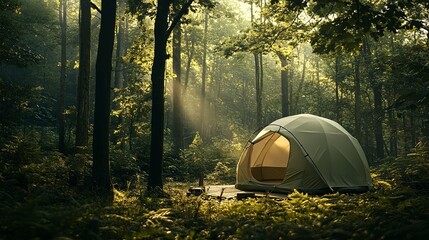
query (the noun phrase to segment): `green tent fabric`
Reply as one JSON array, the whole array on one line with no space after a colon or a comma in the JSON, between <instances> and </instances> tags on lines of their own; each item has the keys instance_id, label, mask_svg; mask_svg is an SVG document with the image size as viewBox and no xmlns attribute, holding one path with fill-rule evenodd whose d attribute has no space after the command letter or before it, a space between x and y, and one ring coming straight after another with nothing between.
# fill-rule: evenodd
<instances>
[{"instance_id":1,"label":"green tent fabric","mask_svg":"<svg viewBox=\"0 0 429 240\"><path fill-rule=\"evenodd\" d=\"M310 193L323 193L336 191L343 192L363 192L368 190L372 185L367 159L358 141L339 124L331 120L309 114L300 114L276 120L264 128L245 146L237 166L236 187L241 190L282 192L286 193L295 189Z\"/></svg>"}]
</instances>

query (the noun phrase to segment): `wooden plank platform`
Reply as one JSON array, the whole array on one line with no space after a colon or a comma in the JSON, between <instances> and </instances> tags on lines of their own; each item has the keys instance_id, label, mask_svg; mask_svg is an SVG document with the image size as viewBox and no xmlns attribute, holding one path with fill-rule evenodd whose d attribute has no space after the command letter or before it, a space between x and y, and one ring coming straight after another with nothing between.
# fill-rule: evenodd
<instances>
[{"instance_id":1,"label":"wooden plank platform","mask_svg":"<svg viewBox=\"0 0 429 240\"><path fill-rule=\"evenodd\" d=\"M221 199L219 200L228 199L239 199L263 197L267 197L279 199L286 199L288 194L274 193L265 192L249 191L245 191L236 189L234 185L208 185L210 186L198 187L190 188L188 191L188 195L193 195L197 196L201 195L210 198Z\"/></svg>"}]
</instances>

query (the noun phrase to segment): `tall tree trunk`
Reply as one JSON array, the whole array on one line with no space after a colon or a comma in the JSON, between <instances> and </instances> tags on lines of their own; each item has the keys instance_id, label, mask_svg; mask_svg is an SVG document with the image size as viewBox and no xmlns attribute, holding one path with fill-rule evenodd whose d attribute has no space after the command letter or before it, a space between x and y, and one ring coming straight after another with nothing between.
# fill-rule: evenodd
<instances>
[{"instance_id":1,"label":"tall tree trunk","mask_svg":"<svg viewBox=\"0 0 429 240\"><path fill-rule=\"evenodd\" d=\"M109 136L110 114L110 108L111 100L110 96L111 90L112 66L112 60L115 32L116 10L116 0L102 0L101 5L102 13L96 64L96 81L95 98L94 121L93 148L93 162L92 173L96 189L110 197L114 196L113 195L110 173L109 150Z\"/></svg>"},{"instance_id":2,"label":"tall tree trunk","mask_svg":"<svg viewBox=\"0 0 429 240\"><path fill-rule=\"evenodd\" d=\"M182 109L183 108L181 96L182 96L181 79L181 40L182 36L180 22L178 24L173 32L173 72L175 75L173 82L173 125L172 134L173 140L173 148L172 152L174 157L179 157L180 151L184 147L183 138L183 125L182 120L183 116ZM174 5L176 11L180 10L177 3Z\"/></svg>"},{"instance_id":3,"label":"tall tree trunk","mask_svg":"<svg viewBox=\"0 0 429 240\"><path fill-rule=\"evenodd\" d=\"M203 140L206 139L206 135L205 126L206 126L205 119L206 97L207 65L207 55L208 25L208 10L205 11L204 26L204 30L203 47L202 78L201 91L200 112L200 135Z\"/></svg>"},{"instance_id":4,"label":"tall tree trunk","mask_svg":"<svg viewBox=\"0 0 429 240\"><path fill-rule=\"evenodd\" d=\"M259 84L259 93L258 98L260 113L259 112L260 118L261 125L263 122L263 115L264 117L263 110L263 92L264 74L263 59L263 55L261 51L259 54L260 73ZM259 126L261 126L260 124ZM262 1L261 2L262 4Z\"/></svg>"},{"instance_id":5,"label":"tall tree trunk","mask_svg":"<svg viewBox=\"0 0 429 240\"><path fill-rule=\"evenodd\" d=\"M319 116L323 115L323 111L322 111L324 107L323 105L322 96L321 84L320 77L320 60L318 56L315 56L316 60L316 74L317 92L317 97L319 113Z\"/></svg>"},{"instance_id":6,"label":"tall tree trunk","mask_svg":"<svg viewBox=\"0 0 429 240\"><path fill-rule=\"evenodd\" d=\"M416 146L417 142L416 130L414 114L414 110L412 110L409 112L410 118L410 126L411 148L414 148Z\"/></svg>"},{"instance_id":7,"label":"tall tree trunk","mask_svg":"<svg viewBox=\"0 0 429 240\"><path fill-rule=\"evenodd\" d=\"M75 144L78 149L80 149L88 147L89 114L89 84L90 80L91 58L91 9L90 0L80 0L80 25L79 32L80 30L79 41L80 52L79 55L79 74L78 81L77 104L77 112L76 135L76 140Z\"/></svg>"},{"instance_id":8,"label":"tall tree trunk","mask_svg":"<svg viewBox=\"0 0 429 240\"><path fill-rule=\"evenodd\" d=\"M185 75L184 83L182 91L182 104L183 102L182 110L184 111L185 100L187 95L187 91L190 75L191 69L191 65L195 51L195 42L194 35L193 33L189 34L187 31L185 34L186 43L185 44L187 58L186 62ZM187 115L183 113L182 118L182 125L183 131L185 131L187 119ZM185 144L183 141L183 145Z\"/></svg>"},{"instance_id":9,"label":"tall tree trunk","mask_svg":"<svg viewBox=\"0 0 429 240\"><path fill-rule=\"evenodd\" d=\"M383 127L382 125L383 121L382 98L382 85L381 83L377 83L373 88L374 100L374 112L375 120L374 125L375 129L376 147L377 158L381 159L384 158L384 146L383 131Z\"/></svg>"},{"instance_id":10,"label":"tall tree trunk","mask_svg":"<svg viewBox=\"0 0 429 240\"><path fill-rule=\"evenodd\" d=\"M397 157L398 153L397 142L397 123L395 111L392 109L388 111L388 116L390 128L390 140L389 142L390 156L395 157Z\"/></svg>"},{"instance_id":11,"label":"tall tree trunk","mask_svg":"<svg viewBox=\"0 0 429 240\"><path fill-rule=\"evenodd\" d=\"M403 135L403 140L404 144L403 148L404 150L404 154L406 154L408 153L410 149L409 142L409 136L408 131L409 129L407 128L406 113L402 114L402 125L404 134Z\"/></svg>"},{"instance_id":12,"label":"tall tree trunk","mask_svg":"<svg viewBox=\"0 0 429 240\"><path fill-rule=\"evenodd\" d=\"M165 70L167 55L166 50L167 40L173 29L180 19L188 10L193 1L194 0L188 0L182 7L171 23L170 27L168 27L168 21L170 1L158 0L157 3L157 11L155 20L154 35L155 39L154 56L151 75L152 89L152 105L151 128L151 145L150 158L149 173L147 187L148 190L154 190L158 188L163 189L162 174L163 152L164 130L164 84Z\"/></svg>"},{"instance_id":13,"label":"tall tree trunk","mask_svg":"<svg viewBox=\"0 0 429 240\"><path fill-rule=\"evenodd\" d=\"M298 104L300 96L305 79L306 68L307 58L304 52L303 67L300 82L299 82L297 90L295 97L294 106L294 112L297 113L301 111L298 111Z\"/></svg>"},{"instance_id":14,"label":"tall tree trunk","mask_svg":"<svg viewBox=\"0 0 429 240\"><path fill-rule=\"evenodd\" d=\"M242 97L243 103L247 103L247 79L245 78L243 78L242 85ZM241 118L241 122L244 126L247 122L247 118L246 109L247 105L248 104L244 105L243 106L241 109L241 115L240 113ZM220 95L220 91L218 91L218 95Z\"/></svg>"},{"instance_id":15,"label":"tall tree trunk","mask_svg":"<svg viewBox=\"0 0 429 240\"><path fill-rule=\"evenodd\" d=\"M360 56L356 56L354 60L354 74L355 74L354 78L355 84L354 83L355 93L355 106L354 108L355 130L354 134L357 140L359 141L363 140L361 138L361 111L360 113L361 107L361 93L360 84L361 80L360 71Z\"/></svg>"},{"instance_id":16,"label":"tall tree trunk","mask_svg":"<svg viewBox=\"0 0 429 240\"><path fill-rule=\"evenodd\" d=\"M289 93L288 86L288 70L286 69L287 65L287 58L283 55L281 53L277 53L281 63L281 98L282 112L282 116L284 117L289 116L289 110L288 91Z\"/></svg>"},{"instance_id":17,"label":"tall tree trunk","mask_svg":"<svg viewBox=\"0 0 429 240\"><path fill-rule=\"evenodd\" d=\"M58 134L59 138L58 147L60 153L65 153L65 131L64 108L65 110L64 101L64 96L66 76L66 64L67 57L66 55L67 51L66 47L67 33L67 0L61 0L60 5L59 15L59 19L61 27L61 56L60 79L58 100Z\"/></svg>"},{"instance_id":18,"label":"tall tree trunk","mask_svg":"<svg viewBox=\"0 0 429 240\"><path fill-rule=\"evenodd\" d=\"M154 190L163 187L162 178L163 149L164 133L164 86L165 68L167 56L166 51L167 39L166 32L168 28L169 5L170 5L169 1L158 0L157 11L156 15L154 33L155 37L154 60L152 67L151 82L152 80L152 106L151 129L151 142L150 163L150 167L148 181L148 190Z\"/></svg>"},{"instance_id":19,"label":"tall tree trunk","mask_svg":"<svg viewBox=\"0 0 429 240\"><path fill-rule=\"evenodd\" d=\"M341 113L342 111L340 102L339 89L340 80L339 77L340 57L339 56L336 56L335 61L335 73L334 77L335 83L335 90L336 108L336 121L341 124Z\"/></svg>"},{"instance_id":20,"label":"tall tree trunk","mask_svg":"<svg viewBox=\"0 0 429 240\"><path fill-rule=\"evenodd\" d=\"M189 82L189 78L191 67L191 65L193 58L195 50L195 40L193 35L192 33L190 37L189 35L189 39L186 40L186 44L187 60L186 65L185 80L183 92L183 95L186 95L186 90ZM191 42L190 46L189 47L189 42Z\"/></svg>"},{"instance_id":21,"label":"tall tree trunk","mask_svg":"<svg viewBox=\"0 0 429 240\"><path fill-rule=\"evenodd\" d=\"M383 127L383 122L384 116L382 106L382 83L377 80L374 75L374 72L372 68L372 57L370 44L366 36L363 41L363 57L366 71L366 75L369 80L372 84L372 88L374 97L374 134L376 142L376 155L378 159L384 158L384 150Z\"/></svg>"},{"instance_id":22,"label":"tall tree trunk","mask_svg":"<svg viewBox=\"0 0 429 240\"><path fill-rule=\"evenodd\" d=\"M262 103L260 100L261 93L260 86L260 72L259 53L254 51L253 56L254 54L255 78L255 87L256 93L255 92L256 107L256 127L261 127L262 125ZM254 15L253 2L250 3L251 7L251 23L254 24Z\"/></svg>"},{"instance_id":23,"label":"tall tree trunk","mask_svg":"<svg viewBox=\"0 0 429 240\"><path fill-rule=\"evenodd\" d=\"M123 89L124 85L124 79L123 62L122 58L125 54L125 7L126 2L123 0L119 0L118 5L118 16L119 14L118 23L116 38L117 38L116 45L115 67L114 76L115 76L114 81L114 85L115 91L113 91L113 99L116 99L119 95L118 89L119 90ZM120 136L113 134L114 130L118 128L122 123L123 117L122 119L122 114L112 118L112 125L111 129L112 133L112 142L115 143L119 142L122 150L125 150L125 138L122 131ZM119 110L120 106L115 102L113 102L113 110Z\"/></svg>"},{"instance_id":24,"label":"tall tree trunk","mask_svg":"<svg viewBox=\"0 0 429 240\"><path fill-rule=\"evenodd\" d=\"M294 91L293 90L293 86L294 72L292 68L291 67L288 75L289 89L289 114L292 115L296 113L293 110L293 95ZM291 64L292 67L294 64L294 60L292 59L290 64Z\"/></svg>"},{"instance_id":25,"label":"tall tree trunk","mask_svg":"<svg viewBox=\"0 0 429 240\"><path fill-rule=\"evenodd\" d=\"M115 76L114 87L119 89L123 88L124 82L123 66L123 62L122 57L124 56L125 52L125 23L124 19L125 11L125 1L123 0L119 0L118 9L119 17L118 24L118 28L116 46L116 53L115 72Z\"/></svg>"},{"instance_id":26,"label":"tall tree trunk","mask_svg":"<svg viewBox=\"0 0 429 240\"><path fill-rule=\"evenodd\" d=\"M261 93L260 88L260 71L259 67L260 67L258 55L259 54L255 52L254 54L253 52L254 57L255 67L255 86L256 94L255 92L256 102L256 125L257 127L261 127L262 125L262 108L260 98Z\"/></svg>"}]
</instances>

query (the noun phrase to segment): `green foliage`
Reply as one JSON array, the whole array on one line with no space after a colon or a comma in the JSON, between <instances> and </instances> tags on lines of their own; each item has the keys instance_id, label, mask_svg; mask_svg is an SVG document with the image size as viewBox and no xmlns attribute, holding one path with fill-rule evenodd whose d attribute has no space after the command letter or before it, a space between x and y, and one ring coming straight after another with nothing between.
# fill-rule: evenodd
<instances>
[{"instance_id":1,"label":"green foliage","mask_svg":"<svg viewBox=\"0 0 429 240\"><path fill-rule=\"evenodd\" d=\"M111 168L112 181L116 184L118 188L123 189L132 181L136 178L138 174L141 174L140 168L137 161L136 157L130 154L125 152L125 153L121 150L115 148L110 152L111 156L110 160Z\"/></svg>"},{"instance_id":2,"label":"green foliage","mask_svg":"<svg viewBox=\"0 0 429 240\"><path fill-rule=\"evenodd\" d=\"M91 189L91 154L80 154L65 156L51 150L56 148L54 109L57 90L58 28L56 2L43 0L20 1L0 0L0 62L13 64L30 63L41 53L45 58L38 66L19 69L2 64L0 86L0 213L0 238L8 239L61 238L84 239L325 239L392 239L397 238L422 239L428 235L429 204L428 199L429 190L428 144L423 141L417 145L414 153L397 158L389 158L375 164L373 171L374 189L362 195L334 194L315 196L294 192L284 200L264 198L241 201L204 200L199 197L186 197L183 190L190 186L175 181L195 182L202 174L210 184L234 183L236 161L242 148L243 136L253 130L254 118L253 55L237 51L273 52L287 56L291 97L295 102L293 112L310 112L334 118L336 114L347 129L354 128L354 58L344 50L357 49L363 37L379 38L380 44L373 43L370 54L372 65L361 64L362 110L365 126L364 147L372 148L373 95L370 87L376 82L383 82L383 103L404 116L403 123L397 117L398 135L410 144L406 127L413 117L418 129L427 124L428 100L428 61L426 32L428 3L422 0L377 2L388 7L365 1L306 1L270 1L277 4L263 7L252 27L240 10L242 5L232 1L222 1L211 10L209 19L207 100L210 104L207 130L213 138L202 141L198 134L190 146L184 149L180 158L169 157L170 143L166 140L164 171L168 183L164 189L167 193L162 199L144 193L150 148L149 125L151 101L149 80L153 46L152 21L155 14L155 1L130 1L130 12L137 12L141 27L138 32L132 19L129 23L128 40L136 39L124 58L126 83L124 89L115 89L118 108L111 115L120 119L111 151L111 173L116 190L115 203L107 206ZM186 60L195 52L190 62L184 102L187 123L185 133L193 133L199 124L198 111L202 49L202 13L193 5L182 25ZM273 56L267 53L264 57L264 121L268 122L279 117L279 67ZM70 12L69 62L76 58L77 40L77 11ZM311 37L319 52L339 50L341 60L337 70L333 59L338 55L315 57L308 46L297 44ZM71 141L74 125L73 108L69 108L67 113ZM66 103L73 105L72 86L67 86ZM339 82L339 105L335 104L334 83ZM235 58L224 59L216 50L224 50ZM170 110L170 89L166 89L167 115ZM212 1L195 1L203 6L212 7ZM68 75L71 85L77 77L71 70ZM380 35L399 29L399 35ZM20 82L41 86L34 88L22 86ZM302 70L304 59L308 61L306 71ZM167 74L167 87L172 76ZM417 131L420 138L424 132Z\"/></svg>"},{"instance_id":3,"label":"green foliage","mask_svg":"<svg viewBox=\"0 0 429 240\"><path fill-rule=\"evenodd\" d=\"M2 97L0 101L0 114L2 116L0 119L1 134L7 134L6 128L18 126L21 122L25 112L27 111L29 107L28 104L33 95L33 90L29 87L16 84L4 80L0 78L0 94Z\"/></svg>"},{"instance_id":4,"label":"green foliage","mask_svg":"<svg viewBox=\"0 0 429 240\"><path fill-rule=\"evenodd\" d=\"M415 153L409 156L385 161L372 170L374 186L369 192L358 195L336 193L317 196L293 192L283 200L264 198L241 200L204 200L200 197L186 197L184 193L187 185L176 183L167 184L164 190L170 195L166 198L154 198L144 194L144 185L135 184L124 192L115 191L115 202L111 205L106 205L92 193L67 187L63 180L69 168L83 169L79 162L90 160L83 154L70 159L55 153L47 155L39 161L25 165L22 171L31 183L30 191L21 196L5 188L4 181L0 185L0 209L4 214L0 221L0 233L5 239L56 238L63 237L77 239L271 239L412 239L423 239L428 233L428 223L429 166L427 162L428 144L421 141ZM217 164L219 172L226 167ZM73 159L75 165L66 163Z\"/></svg>"},{"instance_id":5,"label":"green foliage","mask_svg":"<svg viewBox=\"0 0 429 240\"><path fill-rule=\"evenodd\" d=\"M41 56L33 52L27 45L20 42L20 36L24 31L25 28L23 28L19 20L21 11L21 1L9 0L1 0L0 3L0 64L6 63L21 66L25 66L30 63L37 62L41 60Z\"/></svg>"},{"instance_id":6,"label":"green foliage","mask_svg":"<svg viewBox=\"0 0 429 240\"><path fill-rule=\"evenodd\" d=\"M238 158L238 154L241 149L237 151L237 146L233 146L236 142L223 139L213 139L210 145L203 143L198 131L192 143L192 144L181 153L182 164L177 166L180 172L179 173L184 177L181 179L188 181L195 181L202 177L207 177L210 183L232 183L235 178L235 170L236 159Z\"/></svg>"},{"instance_id":7,"label":"green foliage","mask_svg":"<svg viewBox=\"0 0 429 240\"><path fill-rule=\"evenodd\" d=\"M398 53L394 54L390 59L392 65L399 66L393 69L394 77L389 83L389 87L401 86L395 90L396 96L395 101L391 107L400 110L413 110L421 108L426 109L429 107L429 64L428 60L429 52L426 46L405 46L399 49ZM407 55L403 53L407 51Z\"/></svg>"},{"instance_id":8,"label":"green foliage","mask_svg":"<svg viewBox=\"0 0 429 240\"><path fill-rule=\"evenodd\" d=\"M39 132L33 129L30 129L26 132L19 132L11 136L9 140L2 142L0 159L4 162L5 170L8 170L8 166L13 170L17 170L21 167L32 162L40 159L42 155L41 148L39 144L40 136Z\"/></svg>"},{"instance_id":9,"label":"green foliage","mask_svg":"<svg viewBox=\"0 0 429 240\"><path fill-rule=\"evenodd\" d=\"M80 187L91 184L89 177L90 175L91 177L91 172L92 156L88 154L74 154L76 155L69 156L66 160L65 168L66 167L67 168L68 180L69 184L72 186L80 186Z\"/></svg>"}]
</instances>

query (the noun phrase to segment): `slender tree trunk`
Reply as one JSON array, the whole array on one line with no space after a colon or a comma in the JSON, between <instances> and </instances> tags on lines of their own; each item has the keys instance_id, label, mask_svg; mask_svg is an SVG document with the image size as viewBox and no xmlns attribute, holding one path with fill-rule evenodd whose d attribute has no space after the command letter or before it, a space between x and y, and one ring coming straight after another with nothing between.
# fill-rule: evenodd
<instances>
[{"instance_id":1,"label":"slender tree trunk","mask_svg":"<svg viewBox=\"0 0 429 240\"><path fill-rule=\"evenodd\" d=\"M356 56L354 60L354 72L355 76L354 78L355 84L354 89L355 87L355 107L354 111L355 125L355 132L354 134L357 140L359 141L363 140L361 138L361 112L360 114L361 106L361 93L360 84L361 80L360 71L360 56Z\"/></svg>"},{"instance_id":2,"label":"slender tree trunk","mask_svg":"<svg viewBox=\"0 0 429 240\"><path fill-rule=\"evenodd\" d=\"M200 112L200 135L203 140L206 139L205 125L205 119L206 97L206 89L207 67L207 54L208 22L208 10L205 11L204 30L203 48L202 77L201 93Z\"/></svg>"},{"instance_id":3,"label":"slender tree trunk","mask_svg":"<svg viewBox=\"0 0 429 240\"><path fill-rule=\"evenodd\" d=\"M191 67L191 65L193 58L195 50L195 41L193 36L192 34L186 42L187 54L186 70L185 75L185 82L183 91L184 95L185 95L187 87L189 82L189 78ZM190 46L189 47L189 42L191 42Z\"/></svg>"},{"instance_id":4,"label":"slender tree trunk","mask_svg":"<svg viewBox=\"0 0 429 240\"><path fill-rule=\"evenodd\" d=\"M260 70L259 55L256 51L252 54L254 55L255 77L255 86L256 94L255 92L256 104L256 126L261 128L262 124L262 103L260 100L261 93L260 86ZM250 3L251 7L251 23L254 24L254 13L253 4L252 2Z\"/></svg>"},{"instance_id":5,"label":"slender tree trunk","mask_svg":"<svg viewBox=\"0 0 429 240\"><path fill-rule=\"evenodd\" d=\"M102 11L101 22L99 37L99 41L96 64L96 83L95 98L94 121L93 148L93 162L92 173L96 189L110 197L114 196L113 195L110 173L109 150L109 136L110 114L110 108L111 100L110 96L111 90L112 66L112 61L115 32L116 10L116 0L102 0L101 7Z\"/></svg>"},{"instance_id":6,"label":"slender tree trunk","mask_svg":"<svg viewBox=\"0 0 429 240\"><path fill-rule=\"evenodd\" d=\"M383 84L379 83L373 87L374 101L374 109L375 123L374 127L375 127L376 148L377 158L382 159L384 158L384 146L383 131L383 127L382 125L383 121L382 98L382 85Z\"/></svg>"},{"instance_id":7,"label":"slender tree trunk","mask_svg":"<svg viewBox=\"0 0 429 240\"><path fill-rule=\"evenodd\" d=\"M322 98L322 94L320 78L320 60L318 56L315 56L316 60L316 74L317 92L317 97L319 113L319 116L323 115L322 113L324 108Z\"/></svg>"},{"instance_id":8,"label":"slender tree trunk","mask_svg":"<svg viewBox=\"0 0 429 240\"><path fill-rule=\"evenodd\" d=\"M287 65L287 61L286 57L279 53L278 56L280 60L281 64L281 96L282 112L282 116L284 117L289 116L289 110L288 91L289 93L288 86L288 70L286 69Z\"/></svg>"},{"instance_id":9,"label":"slender tree trunk","mask_svg":"<svg viewBox=\"0 0 429 240\"><path fill-rule=\"evenodd\" d=\"M388 116L390 128L390 139L389 143L390 147L389 146L390 152L390 156L395 157L397 157L398 153L397 144L397 130L396 115L394 110L392 109L388 111Z\"/></svg>"},{"instance_id":10,"label":"slender tree trunk","mask_svg":"<svg viewBox=\"0 0 429 240\"><path fill-rule=\"evenodd\" d=\"M378 159L384 158L384 150L383 127L383 122L384 116L382 106L382 83L377 80L374 75L372 67L372 56L371 51L370 44L367 38L364 38L363 43L363 57L366 71L366 75L370 82L372 82L372 87L374 98L374 132L376 143L376 155Z\"/></svg>"},{"instance_id":11,"label":"slender tree trunk","mask_svg":"<svg viewBox=\"0 0 429 240\"><path fill-rule=\"evenodd\" d=\"M260 112L259 115L260 115L260 119L261 125L258 126L262 126L264 116L263 111L263 92L264 74L263 60L263 56L262 52L260 53L259 54L260 74L259 82L260 82L258 99Z\"/></svg>"},{"instance_id":12,"label":"slender tree trunk","mask_svg":"<svg viewBox=\"0 0 429 240\"><path fill-rule=\"evenodd\" d=\"M66 54L67 50L66 42L67 38L67 0L61 0L60 4L59 17L61 28L61 56L60 79L58 101L58 133L59 137L58 148L60 153L65 153L65 130L64 109L65 109L64 102L64 96L66 76L66 62L67 58Z\"/></svg>"},{"instance_id":13,"label":"slender tree trunk","mask_svg":"<svg viewBox=\"0 0 429 240\"><path fill-rule=\"evenodd\" d=\"M155 48L154 61L152 67L151 82L152 80L152 106L151 129L151 141L150 164L150 168L148 182L148 190L154 190L163 187L162 178L163 149L164 133L164 87L165 67L167 56L166 52L167 38L165 33L168 27L169 5L170 5L169 1L158 0L157 12L155 22Z\"/></svg>"},{"instance_id":14,"label":"slender tree trunk","mask_svg":"<svg viewBox=\"0 0 429 240\"><path fill-rule=\"evenodd\" d=\"M114 87L119 89L123 88L124 81L123 68L123 62L122 57L124 56L125 52L125 22L123 18L125 14L125 1L123 0L119 0L118 9L119 16L118 25L117 39L116 50L115 76Z\"/></svg>"},{"instance_id":15,"label":"slender tree trunk","mask_svg":"<svg viewBox=\"0 0 429 240\"><path fill-rule=\"evenodd\" d=\"M191 69L191 65L193 58L195 50L195 40L193 34L194 33L189 34L188 31L185 36L186 42L185 44L187 57L184 83L182 91L182 101L183 107L182 105L182 110L185 110L184 105L185 107L185 100L187 95L187 91L189 80ZM182 114L182 126L184 132L186 127L187 118L186 114ZM184 141L183 144L184 146Z\"/></svg>"},{"instance_id":16,"label":"slender tree trunk","mask_svg":"<svg viewBox=\"0 0 429 240\"><path fill-rule=\"evenodd\" d=\"M173 72L175 75L173 82L173 127L172 131L173 143L173 148L172 152L174 157L179 157L180 151L183 147L183 129L182 116L183 118L182 108L183 108L181 96L182 96L181 79L181 28L179 23L173 32ZM180 10L176 3L175 8L176 11Z\"/></svg>"},{"instance_id":17,"label":"slender tree trunk","mask_svg":"<svg viewBox=\"0 0 429 240\"><path fill-rule=\"evenodd\" d=\"M256 94L255 92L256 102L256 125L257 127L261 127L262 125L262 108L260 100L260 94L261 96L260 87L260 71L259 67L260 67L258 55L259 54L255 52L254 54L253 52L254 58L255 65L254 63L255 69L255 86Z\"/></svg>"},{"instance_id":18,"label":"slender tree trunk","mask_svg":"<svg viewBox=\"0 0 429 240\"><path fill-rule=\"evenodd\" d=\"M243 78L242 85L242 97L244 105L243 106L241 109L241 116L242 124L248 126L250 126L254 123L249 123L249 114L247 114L248 110L248 90L249 92L248 85L248 80L247 78ZM222 76L222 73L219 75ZM218 93L219 93L220 96L220 90Z\"/></svg>"},{"instance_id":19,"label":"slender tree trunk","mask_svg":"<svg viewBox=\"0 0 429 240\"><path fill-rule=\"evenodd\" d=\"M409 144L409 132L408 134L409 129L407 128L406 113L402 114L402 124L404 135L403 133L404 148L403 146L404 152L404 154L406 154L408 153L410 149Z\"/></svg>"},{"instance_id":20,"label":"slender tree trunk","mask_svg":"<svg viewBox=\"0 0 429 240\"><path fill-rule=\"evenodd\" d=\"M288 75L289 85L288 83L289 91L289 114L292 115L296 113L293 110L293 95L294 91L293 90L293 85L294 73L293 68L290 68L290 70ZM294 64L293 58L291 61L291 66L295 65Z\"/></svg>"},{"instance_id":21,"label":"slender tree trunk","mask_svg":"<svg viewBox=\"0 0 429 240\"><path fill-rule=\"evenodd\" d=\"M336 118L337 122L341 124L341 113L342 111L340 101L339 90L339 86L340 82L339 77L340 57L338 56L336 56L335 61L335 74L334 78L335 82L335 90L336 108Z\"/></svg>"},{"instance_id":22,"label":"slender tree trunk","mask_svg":"<svg viewBox=\"0 0 429 240\"><path fill-rule=\"evenodd\" d=\"M76 140L75 144L77 148L84 148L88 147L89 114L89 84L90 80L91 58L91 9L90 0L80 0L80 27L79 29L80 33L80 37L79 70L78 84L77 103L77 112L76 135Z\"/></svg>"},{"instance_id":23,"label":"slender tree trunk","mask_svg":"<svg viewBox=\"0 0 429 240\"><path fill-rule=\"evenodd\" d=\"M413 148L415 147L417 143L416 128L415 123L414 112L412 109L409 113L410 117L410 126L411 148Z\"/></svg>"},{"instance_id":24,"label":"slender tree trunk","mask_svg":"<svg viewBox=\"0 0 429 240\"><path fill-rule=\"evenodd\" d=\"M125 0L119 0L118 5L118 13L119 17L118 20L116 48L115 64L114 79L114 85L115 91L113 91L113 99L115 99L121 94L117 91L123 89L124 85L124 79L123 62L122 58L125 54L125 4L126 4ZM123 119L121 115L112 117L112 125L111 129L112 133L112 142L116 144L119 142L122 150L125 150L125 138L122 131L121 131L119 136L113 133L116 128L122 124ZM119 104L114 101L113 104L113 110L119 110L120 108Z\"/></svg>"},{"instance_id":25,"label":"slender tree trunk","mask_svg":"<svg viewBox=\"0 0 429 240\"><path fill-rule=\"evenodd\" d=\"M172 30L178 22L185 12L186 13L193 1L194 0L188 0L182 7L178 14L173 20L172 24L168 27L169 8L171 3L170 1L158 0L157 3L157 10L154 29L155 44L154 51L154 57L151 76L152 88L152 105L151 128L151 144L149 172L147 188L149 191L163 188L162 175L163 153L164 131L164 84L165 70L167 55L166 50L167 40Z\"/></svg>"},{"instance_id":26,"label":"slender tree trunk","mask_svg":"<svg viewBox=\"0 0 429 240\"><path fill-rule=\"evenodd\" d=\"M298 85L297 92L295 96L294 107L294 112L296 113L300 112L298 110L298 105L300 94L301 93L305 78L306 68L307 58L304 52L303 66L302 73L300 81Z\"/></svg>"}]
</instances>

